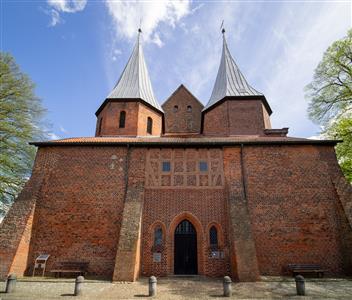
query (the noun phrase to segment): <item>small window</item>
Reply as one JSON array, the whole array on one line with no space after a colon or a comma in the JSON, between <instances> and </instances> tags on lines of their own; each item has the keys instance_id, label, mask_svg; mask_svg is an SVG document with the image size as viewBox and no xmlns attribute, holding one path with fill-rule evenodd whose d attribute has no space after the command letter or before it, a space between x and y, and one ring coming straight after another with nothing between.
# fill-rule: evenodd
<instances>
[{"instance_id":1,"label":"small window","mask_svg":"<svg viewBox=\"0 0 352 300\"><path fill-rule=\"evenodd\" d=\"M120 113L119 124L119 128L125 128L126 113L125 111L121 111Z\"/></svg>"},{"instance_id":2,"label":"small window","mask_svg":"<svg viewBox=\"0 0 352 300\"><path fill-rule=\"evenodd\" d=\"M99 123L98 128L98 135L102 134L101 133L102 125L103 118L101 117L99 120L99 121L98 125Z\"/></svg>"},{"instance_id":3,"label":"small window","mask_svg":"<svg viewBox=\"0 0 352 300\"><path fill-rule=\"evenodd\" d=\"M161 227L157 227L156 229L155 227L154 234L154 246L158 246L162 245L163 240L162 240L163 238L162 229Z\"/></svg>"},{"instance_id":4,"label":"small window","mask_svg":"<svg viewBox=\"0 0 352 300\"><path fill-rule=\"evenodd\" d=\"M188 105L187 108L187 112L192 112L192 106Z\"/></svg>"},{"instance_id":5,"label":"small window","mask_svg":"<svg viewBox=\"0 0 352 300\"><path fill-rule=\"evenodd\" d=\"M162 162L162 171L165 172L170 172L171 170L171 165L169 161L166 161Z\"/></svg>"},{"instance_id":6,"label":"small window","mask_svg":"<svg viewBox=\"0 0 352 300\"><path fill-rule=\"evenodd\" d=\"M209 239L211 248L212 247L217 247L218 245L218 237L217 230L215 226L213 226L210 228L209 235Z\"/></svg>"},{"instance_id":7,"label":"small window","mask_svg":"<svg viewBox=\"0 0 352 300\"><path fill-rule=\"evenodd\" d=\"M208 166L207 162L203 161L200 161L199 164L199 169L201 172L205 172L208 171Z\"/></svg>"},{"instance_id":8,"label":"small window","mask_svg":"<svg viewBox=\"0 0 352 300\"><path fill-rule=\"evenodd\" d=\"M152 134L153 121L151 117L148 117L147 120L147 133Z\"/></svg>"},{"instance_id":9,"label":"small window","mask_svg":"<svg viewBox=\"0 0 352 300\"><path fill-rule=\"evenodd\" d=\"M178 110L178 106L176 104L173 109L173 112L177 112Z\"/></svg>"}]
</instances>

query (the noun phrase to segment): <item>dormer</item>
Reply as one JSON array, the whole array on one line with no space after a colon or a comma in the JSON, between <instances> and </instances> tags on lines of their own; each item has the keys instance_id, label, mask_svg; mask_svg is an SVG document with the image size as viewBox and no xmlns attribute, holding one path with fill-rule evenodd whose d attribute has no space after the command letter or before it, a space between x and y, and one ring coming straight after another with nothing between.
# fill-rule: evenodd
<instances>
[{"instance_id":1,"label":"dormer","mask_svg":"<svg viewBox=\"0 0 352 300\"><path fill-rule=\"evenodd\" d=\"M200 134L201 122L201 112L204 107L196 97L182 84L181 84L165 102L162 106L164 113L165 131L165 135L189 135Z\"/></svg>"},{"instance_id":2,"label":"dormer","mask_svg":"<svg viewBox=\"0 0 352 300\"><path fill-rule=\"evenodd\" d=\"M132 53L125 68L115 86L104 102L99 108L96 113L97 119L96 136L160 136L162 131L162 123L163 111L154 95L146 64L140 39L141 30L139 28L137 41Z\"/></svg>"}]
</instances>

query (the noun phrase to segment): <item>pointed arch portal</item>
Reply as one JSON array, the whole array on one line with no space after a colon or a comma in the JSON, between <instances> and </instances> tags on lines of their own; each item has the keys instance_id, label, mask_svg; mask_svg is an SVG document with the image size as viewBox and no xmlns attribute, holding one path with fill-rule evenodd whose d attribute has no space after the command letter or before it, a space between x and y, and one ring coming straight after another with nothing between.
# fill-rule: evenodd
<instances>
[{"instance_id":1,"label":"pointed arch portal","mask_svg":"<svg viewBox=\"0 0 352 300\"><path fill-rule=\"evenodd\" d=\"M196 230L191 222L187 220L182 220L178 225L175 230L174 235L174 274L197 274L197 234Z\"/></svg>"}]
</instances>

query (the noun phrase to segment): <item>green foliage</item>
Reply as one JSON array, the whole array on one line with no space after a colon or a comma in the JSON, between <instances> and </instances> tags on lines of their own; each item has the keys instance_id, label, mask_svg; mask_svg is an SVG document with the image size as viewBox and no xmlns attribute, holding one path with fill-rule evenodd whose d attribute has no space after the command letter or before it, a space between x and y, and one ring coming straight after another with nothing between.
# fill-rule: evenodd
<instances>
[{"instance_id":1,"label":"green foliage","mask_svg":"<svg viewBox=\"0 0 352 300\"><path fill-rule=\"evenodd\" d=\"M308 110L310 118L314 121L324 126L324 130L323 135L328 138L339 139L344 141L336 146L336 152L339 163L347 179L352 183L352 29L348 31L346 37L333 43L324 54L323 58L316 69L313 80L306 88L307 96L310 100Z\"/></svg>"},{"instance_id":2,"label":"green foliage","mask_svg":"<svg viewBox=\"0 0 352 300\"><path fill-rule=\"evenodd\" d=\"M5 213L29 177L35 155L35 147L29 145L28 142L34 139L43 137L43 131L40 129L42 117L45 111L42 107L41 102L34 94L34 84L27 75L23 74L11 55L7 53L0 52L0 152L0 219Z\"/></svg>"},{"instance_id":3,"label":"green foliage","mask_svg":"<svg viewBox=\"0 0 352 300\"><path fill-rule=\"evenodd\" d=\"M323 58L316 69L312 83L306 87L307 97L311 100L308 109L309 115L312 120L320 124L326 124L332 119L337 117L347 111L352 109L352 28L345 38L334 42L327 50L324 54Z\"/></svg>"},{"instance_id":4,"label":"green foliage","mask_svg":"<svg viewBox=\"0 0 352 300\"><path fill-rule=\"evenodd\" d=\"M324 135L330 138L341 140L343 140L343 143L339 143L336 147L336 154L339 159L339 163L344 174L346 178L349 182L352 182L352 113L346 113L334 122L328 127L324 133Z\"/></svg>"}]
</instances>

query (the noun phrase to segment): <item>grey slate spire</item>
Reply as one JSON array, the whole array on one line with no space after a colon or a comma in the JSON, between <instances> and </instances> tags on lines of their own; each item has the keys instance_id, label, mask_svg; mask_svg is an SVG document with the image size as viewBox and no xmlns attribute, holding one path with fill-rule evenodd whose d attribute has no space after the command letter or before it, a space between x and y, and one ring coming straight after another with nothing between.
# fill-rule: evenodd
<instances>
[{"instance_id":1,"label":"grey slate spire","mask_svg":"<svg viewBox=\"0 0 352 300\"><path fill-rule=\"evenodd\" d=\"M203 110L206 110L222 99L227 96L263 96L263 94L259 92L249 85L245 78L239 69L231 55L226 42L225 33L225 29L222 30L223 36L223 46L221 60L218 72L213 90L210 98L207 104Z\"/></svg>"},{"instance_id":2,"label":"grey slate spire","mask_svg":"<svg viewBox=\"0 0 352 300\"><path fill-rule=\"evenodd\" d=\"M136 43L132 53L128 61L126 66L121 75L114 88L107 98L108 99L141 99L152 106L158 110L162 112L163 111L160 105L154 95L146 64L140 39L141 30L139 29Z\"/></svg>"}]
</instances>

